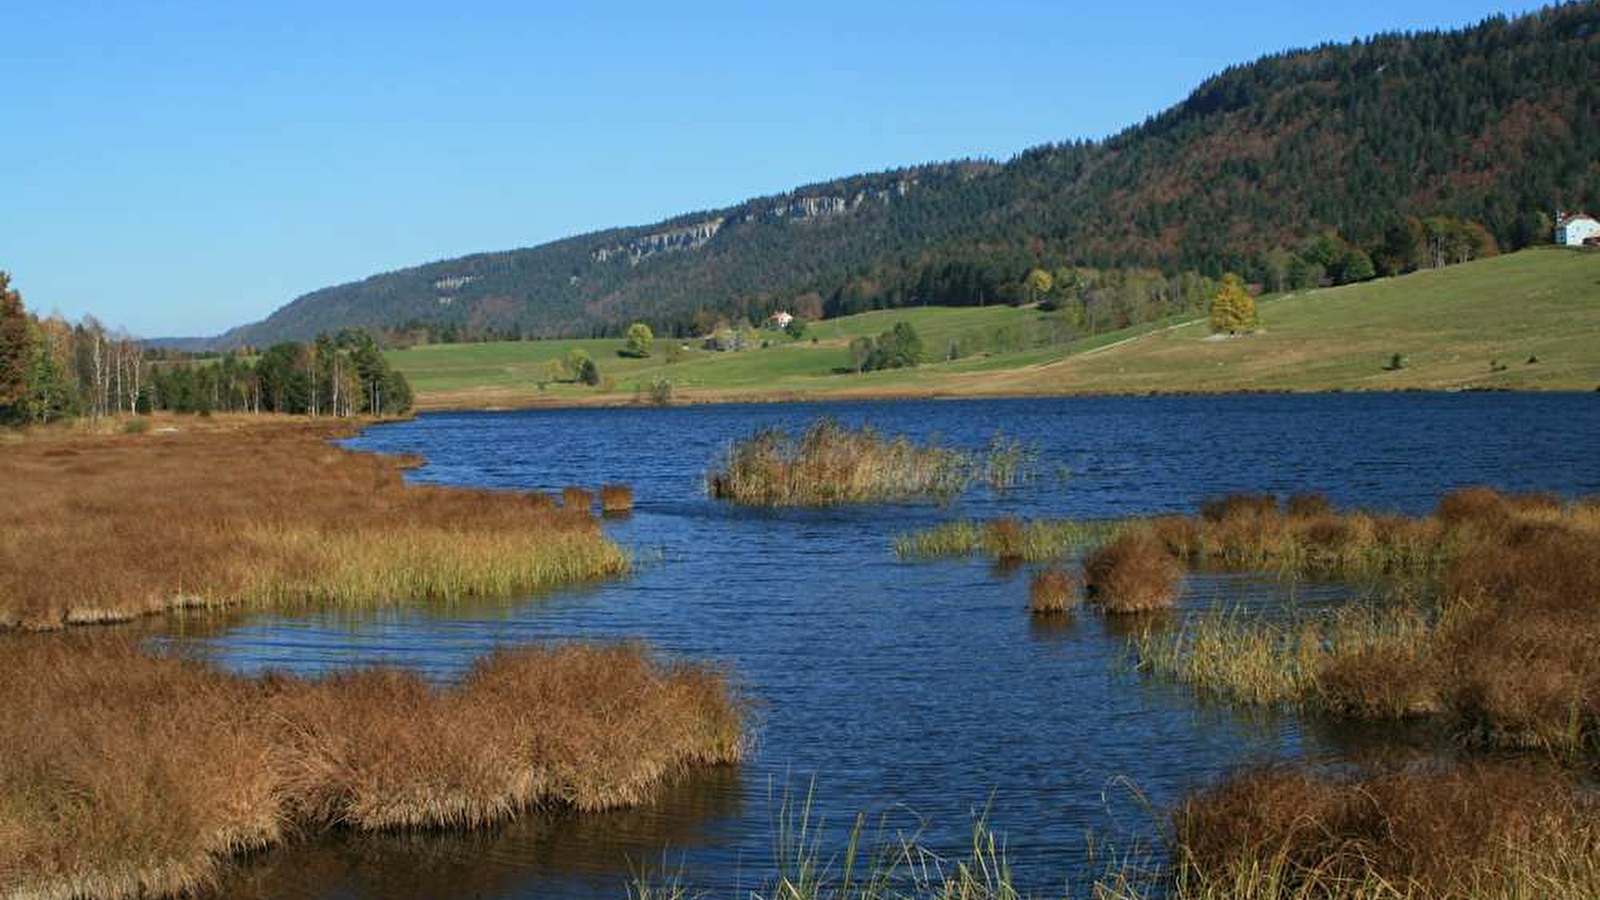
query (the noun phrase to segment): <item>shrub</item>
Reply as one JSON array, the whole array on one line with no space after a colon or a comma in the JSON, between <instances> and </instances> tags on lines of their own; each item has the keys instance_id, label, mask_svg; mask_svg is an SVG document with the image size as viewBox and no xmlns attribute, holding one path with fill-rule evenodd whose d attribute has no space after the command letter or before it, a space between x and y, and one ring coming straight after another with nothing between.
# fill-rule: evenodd
<instances>
[{"instance_id":1,"label":"shrub","mask_svg":"<svg viewBox=\"0 0 1600 900\"><path fill-rule=\"evenodd\" d=\"M1090 599L1110 613L1131 613L1167 607L1173 603L1183 572L1182 563L1150 532L1126 532L1089 554L1083 564L1084 580Z\"/></svg>"}]
</instances>

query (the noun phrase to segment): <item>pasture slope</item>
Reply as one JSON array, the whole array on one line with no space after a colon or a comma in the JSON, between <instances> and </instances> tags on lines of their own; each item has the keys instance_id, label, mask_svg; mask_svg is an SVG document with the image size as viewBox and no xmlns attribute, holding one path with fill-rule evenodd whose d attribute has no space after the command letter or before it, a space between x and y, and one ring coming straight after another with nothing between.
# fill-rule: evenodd
<instances>
[{"instance_id":1,"label":"pasture slope","mask_svg":"<svg viewBox=\"0 0 1600 900\"><path fill-rule=\"evenodd\" d=\"M873 312L815 323L800 342L766 331L771 346L721 353L690 346L669 359L670 338L658 338L650 359L617 356L621 340L555 340L426 346L391 352L390 360L412 381L421 409L625 404L648 398L652 381L670 380L674 403L801 399L1287 391L1367 391L1483 389L1594 390L1600 387L1600 253L1544 248L1359 284L1264 298L1258 303L1262 328L1245 337L1218 339L1199 314L1063 343L1028 345L1050 331L1051 315L1032 307L920 308ZM849 341L882 332L901 320L916 327L932 361L916 368L861 374L850 371ZM559 382L540 387L547 364L581 346L596 360L606 382L599 388ZM957 360L944 360L951 345L973 349Z\"/></svg>"}]
</instances>

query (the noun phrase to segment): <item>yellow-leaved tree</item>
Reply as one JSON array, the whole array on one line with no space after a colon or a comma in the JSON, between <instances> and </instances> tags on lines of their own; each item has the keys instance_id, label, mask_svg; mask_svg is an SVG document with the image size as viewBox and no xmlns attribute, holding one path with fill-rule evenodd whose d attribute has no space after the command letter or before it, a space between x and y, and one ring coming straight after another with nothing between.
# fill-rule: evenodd
<instances>
[{"instance_id":1,"label":"yellow-leaved tree","mask_svg":"<svg viewBox=\"0 0 1600 900\"><path fill-rule=\"evenodd\" d=\"M1210 310L1210 324L1213 332L1235 334L1251 331L1258 326L1259 322L1254 301L1240 277L1229 272L1221 280L1216 294L1212 300Z\"/></svg>"}]
</instances>

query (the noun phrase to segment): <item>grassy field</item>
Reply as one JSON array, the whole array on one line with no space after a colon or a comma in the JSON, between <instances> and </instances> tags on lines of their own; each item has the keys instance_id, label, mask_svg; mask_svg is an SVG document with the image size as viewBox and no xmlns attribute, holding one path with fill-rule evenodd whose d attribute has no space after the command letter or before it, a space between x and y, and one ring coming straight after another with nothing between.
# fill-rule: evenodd
<instances>
[{"instance_id":1,"label":"grassy field","mask_svg":"<svg viewBox=\"0 0 1600 900\"><path fill-rule=\"evenodd\" d=\"M428 346L390 353L390 360L411 379L421 408L500 407L630 402L657 377L672 381L674 400L705 402L764 399L1273 390L1302 391L1496 388L1593 390L1600 385L1600 254L1544 248L1380 281L1264 299L1259 305L1263 329L1234 340L1212 338L1204 321L1169 320L1062 344L1003 352L978 351L957 360L864 375L849 373L848 341L857 336L879 334L900 320L914 324L932 356L942 356L951 343L1004 346L995 336L1007 330L1036 329L1046 315L1030 308L918 308L878 312L815 323L806 338L795 343L773 333L772 346L730 354L689 348L678 362L667 362L670 339L658 339L653 357L641 360L619 358L620 339L540 341ZM538 388L547 361L562 358L575 346L588 350L611 385L609 390L562 383ZM1395 353L1405 358L1403 369L1385 368Z\"/></svg>"}]
</instances>

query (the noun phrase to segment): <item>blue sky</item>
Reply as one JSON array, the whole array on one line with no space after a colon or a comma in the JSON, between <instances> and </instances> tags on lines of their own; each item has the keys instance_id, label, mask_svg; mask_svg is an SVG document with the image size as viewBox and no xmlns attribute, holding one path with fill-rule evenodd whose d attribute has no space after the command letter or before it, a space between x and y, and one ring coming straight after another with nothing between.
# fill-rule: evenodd
<instances>
[{"instance_id":1,"label":"blue sky","mask_svg":"<svg viewBox=\"0 0 1600 900\"><path fill-rule=\"evenodd\" d=\"M377 272L471 252L525 246L597 228L647 222L841 175L949 158L1009 155L1040 142L1106 135L1178 101L1207 74L1271 51L1390 30L1458 26L1519 8L1472 0L1202 3L882 2L734 3L299 3L8 3L0 36L0 259L32 310L94 315L147 336L208 334L261 317L303 292Z\"/></svg>"}]
</instances>

